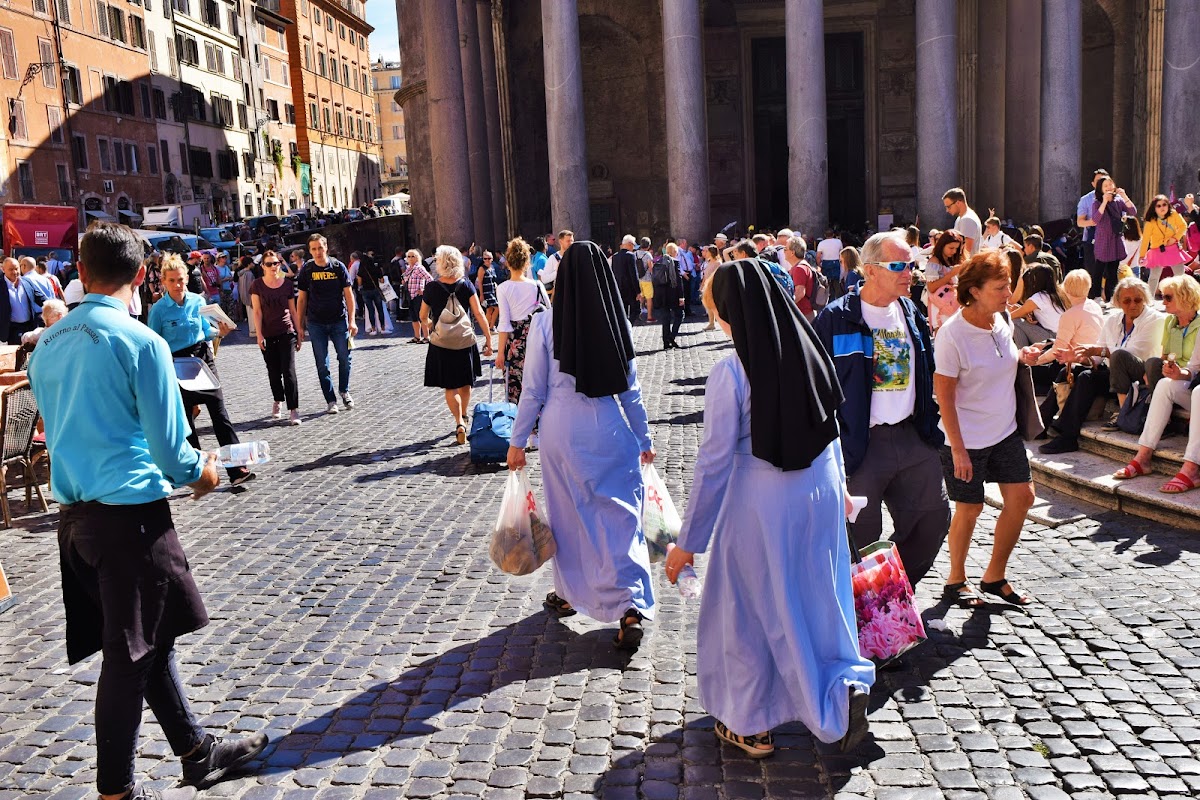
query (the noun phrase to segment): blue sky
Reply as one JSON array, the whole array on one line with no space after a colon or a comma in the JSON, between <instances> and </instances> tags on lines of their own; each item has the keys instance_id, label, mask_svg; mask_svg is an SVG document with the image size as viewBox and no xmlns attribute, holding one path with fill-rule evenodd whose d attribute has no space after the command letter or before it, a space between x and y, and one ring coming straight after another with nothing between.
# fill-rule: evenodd
<instances>
[{"instance_id":1,"label":"blue sky","mask_svg":"<svg viewBox=\"0 0 1200 800\"><path fill-rule=\"evenodd\" d=\"M381 57L386 61L399 61L399 47L395 0L371 0L365 4L367 21L376 29L369 39L370 54L373 62Z\"/></svg>"}]
</instances>

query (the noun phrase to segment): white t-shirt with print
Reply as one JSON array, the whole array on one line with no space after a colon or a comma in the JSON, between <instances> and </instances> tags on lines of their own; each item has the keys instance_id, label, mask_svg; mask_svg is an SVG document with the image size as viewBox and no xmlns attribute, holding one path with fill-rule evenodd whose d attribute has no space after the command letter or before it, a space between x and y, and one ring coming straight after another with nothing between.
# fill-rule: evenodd
<instances>
[{"instance_id":1,"label":"white t-shirt with print","mask_svg":"<svg viewBox=\"0 0 1200 800\"><path fill-rule=\"evenodd\" d=\"M872 331L874 343L873 358L873 379L870 421L871 426L896 424L912 416L915 408L915 386L913 376L912 343L901 304L898 300L885 307L877 307L862 301L861 308L864 321Z\"/></svg>"},{"instance_id":2,"label":"white t-shirt with print","mask_svg":"<svg viewBox=\"0 0 1200 800\"><path fill-rule=\"evenodd\" d=\"M994 446L1016 431L1016 401L1015 382L1020 353L1013 339L1012 325L996 313L992 329L986 330L971 324L958 311L942 325L934 342L936 374L956 379L955 403L961 435L966 449L973 450ZM938 426L945 432L945 415Z\"/></svg>"}]
</instances>

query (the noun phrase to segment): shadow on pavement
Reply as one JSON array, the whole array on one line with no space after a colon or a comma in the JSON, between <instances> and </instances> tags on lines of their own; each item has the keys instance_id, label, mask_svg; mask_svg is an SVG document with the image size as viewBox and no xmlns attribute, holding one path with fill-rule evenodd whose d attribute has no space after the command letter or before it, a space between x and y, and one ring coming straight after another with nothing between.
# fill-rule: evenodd
<instances>
[{"instance_id":1,"label":"shadow on pavement","mask_svg":"<svg viewBox=\"0 0 1200 800\"><path fill-rule=\"evenodd\" d=\"M438 437L401 446L372 451L351 451L347 448L323 455L310 462L294 464L283 470L290 473L307 471L324 468L367 465L402 457L423 454L438 443L452 438L452 432Z\"/></svg>"},{"instance_id":2,"label":"shadow on pavement","mask_svg":"<svg viewBox=\"0 0 1200 800\"><path fill-rule=\"evenodd\" d=\"M419 663L390 680L372 685L319 717L301 723L269 746L256 770L252 764L247 770L263 774L284 772L328 764L356 752L374 750L401 740L420 740L412 747L419 747L441 729L468 726L475 728L504 727L510 714L521 717L521 700L509 714L487 708L486 697L509 685L599 668L625 670L630 658L612 648L612 627L579 633L541 612Z\"/></svg>"},{"instance_id":3,"label":"shadow on pavement","mask_svg":"<svg viewBox=\"0 0 1200 800\"><path fill-rule=\"evenodd\" d=\"M673 417L656 420L651 421L650 425L659 425L663 424L670 425L690 425L701 424L703 421L703 411L695 411L677 415Z\"/></svg>"},{"instance_id":4,"label":"shadow on pavement","mask_svg":"<svg viewBox=\"0 0 1200 800\"><path fill-rule=\"evenodd\" d=\"M1139 524L1138 518L1125 515L1118 512L1111 512L1116 516L1104 520L1099 527L1084 534L1076 534L1068 538L1087 538L1098 544L1105 543L1114 544L1113 554L1123 554L1142 541L1155 549L1151 552L1138 554L1134 558L1134 562L1155 566L1166 566L1178 560L1183 553L1200 553L1200 539L1193 533L1175 530L1163 530L1159 524L1150 522Z\"/></svg>"}]
</instances>

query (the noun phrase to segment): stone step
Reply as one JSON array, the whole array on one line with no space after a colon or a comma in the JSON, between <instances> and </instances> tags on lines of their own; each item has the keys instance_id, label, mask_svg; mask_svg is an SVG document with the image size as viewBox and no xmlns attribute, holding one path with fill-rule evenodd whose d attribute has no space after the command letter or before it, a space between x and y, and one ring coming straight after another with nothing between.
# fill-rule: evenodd
<instances>
[{"instance_id":1,"label":"stone step","mask_svg":"<svg viewBox=\"0 0 1200 800\"><path fill-rule=\"evenodd\" d=\"M1120 431L1104 431L1100 422L1086 424L1081 432L1079 443L1082 449L1107 458L1115 463L1111 471L1115 471L1131 461L1137 449L1138 436ZM1177 473L1182 465L1186 443L1186 434L1173 434L1171 429L1179 427L1177 422L1168 428L1168 434L1164 436L1155 452L1151 465L1154 472L1169 477Z\"/></svg>"},{"instance_id":2,"label":"stone step","mask_svg":"<svg viewBox=\"0 0 1200 800\"><path fill-rule=\"evenodd\" d=\"M1086 448L1076 452L1054 455L1042 455L1036 452L1037 442L1029 443L1031 464L1035 482L1052 490L1105 509L1114 510L1153 520L1182 529L1200 531L1200 489L1178 495L1168 495L1157 491L1166 479L1163 475L1154 474L1125 481L1114 480L1111 475L1132 456L1132 437L1106 441L1103 445L1115 454L1126 453L1122 461ZM1157 460L1165 468L1170 459L1160 456ZM1183 454L1176 452L1177 465ZM1091 441L1097 441L1091 437L1084 437Z\"/></svg>"}]
</instances>

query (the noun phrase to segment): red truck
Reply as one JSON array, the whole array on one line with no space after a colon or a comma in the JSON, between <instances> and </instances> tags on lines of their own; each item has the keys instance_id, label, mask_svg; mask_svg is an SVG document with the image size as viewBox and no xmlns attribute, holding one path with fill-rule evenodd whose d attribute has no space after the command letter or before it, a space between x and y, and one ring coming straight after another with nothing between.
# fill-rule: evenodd
<instances>
[{"instance_id":1,"label":"red truck","mask_svg":"<svg viewBox=\"0 0 1200 800\"><path fill-rule=\"evenodd\" d=\"M6 204L0 210L2 221L0 228L0 243L5 255L16 257L28 255L38 259L56 256L57 260L75 262L78 248L78 210L72 207L40 205Z\"/></svg>"}]
</instances>

